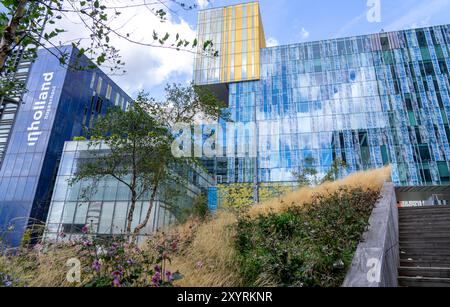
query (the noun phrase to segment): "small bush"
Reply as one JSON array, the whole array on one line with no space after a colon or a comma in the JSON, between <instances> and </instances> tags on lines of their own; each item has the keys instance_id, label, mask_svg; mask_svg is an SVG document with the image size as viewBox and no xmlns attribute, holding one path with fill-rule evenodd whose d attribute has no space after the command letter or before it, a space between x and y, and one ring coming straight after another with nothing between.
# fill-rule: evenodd
<instances>
[{"instance_id":1,"label":"small bush","mask_svg":"<svg viewBox=\"0 0 450 307\"><path fill-rule=\"evenodd\" d=\"M310 203L303 206L293 206L285 212L261 215L257 218L246 216L240 217L237 224L236 248L242 276L247 286L275 286L336 287L341 285L363 233L367 228L370 215L379 197L378 191L344 187L330 194L315 195Z\"/></svg>"},{"instance_id":2,"label":"small bush","mask_svg":"<svg viewBox=\"0 0 450 307\"><path fill-rule=\"evenodd\" d=\"M81 136L77 136L73 138L73 141L86 141L87 140L86 137Z\"/></svg>"}]
</instances>

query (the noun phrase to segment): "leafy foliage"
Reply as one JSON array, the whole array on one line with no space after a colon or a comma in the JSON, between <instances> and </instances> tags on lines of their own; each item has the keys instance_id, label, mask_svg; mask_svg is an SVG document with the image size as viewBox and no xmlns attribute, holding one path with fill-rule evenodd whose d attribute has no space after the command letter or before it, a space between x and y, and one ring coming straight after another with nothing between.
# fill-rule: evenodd
<instances>
[{"instance_id":1,"label":"leafy foliage","mask_svg":"<svg viewBox=\"0 0 450 307\"><path fill-rule=\"evenodd\" d=\"M166 238L153 249L153 253L144 253L137 245L127 243L123 238L112 238L103 239L95 237L91 240L87 234L78 244L78 254L82 263L91 264L84 267L83 274L85 276L82 285L86 287L168 287L172 286L174 281L182 278L181 273L167 270L167 264L170 260L170 255L177 252L178 247L176 238Z\"/></svg>"},{"instance_id":2,"label":"leafy foliage","mask_svg":"<svg viewBox=\"0 0 450 307\"><path fill-rule=\"evenodd\" d=\"M0 14L0 74L1 78L0 95L11 95L20 89L24 91L24 86L12 77L17 70L14 52L20 50L26 50L25 57L29 59L35 59L37 48L41 47L46 49L59 59L61 65L74 69L91 69L96 65L101 66L111 73L126 73L123 69L125 64L121 59L120 52L112 43L112 38L121 39L133 45L145 46L151 48L165 48L209 56L219 56L212 41L205 41L201 46L197 40L187 40L178 33L159 33L159 29L153 29L152 39L147 41L139 39L134 39L132 33L123 32L122 27L114 26L114 21L118 19L124 10L132 8L142 8L148 11L162 23L167 22L169 6L161 2L142 2L119 6L106 0L86 0L76 1L54 0L0 0L4 8ZM87 33L86 37L78 37L81 33L76 33L77 39L64 42L54 43L61 33L66 32L62 25L67 22L78 23L84 27ZM78 57L86 56L91 61L87 64L80 64L70 65L68 61L68 54L59 47L65 44L71 44L79 50ZM172 0L173 4L187 11L196 9L198 5L188 5L183 2ZM49 49L53 46L57 49Z\"/></svg>"},{"instance_id":3,"label":"leafy foliage","mask_svg":"<svg viewBox=\"0 0 450 307\"><path fill-rule=\"evenodd\" d=\"M37 245L32 248L22 248L9 255L0 255L0 287L45 286L110 287L172 287L174 282L184 277L177 271L172 271L167 268L173 256L179 252L179 238L176 234L164 236L160 236L149 244L143 249L132 243L127 242L123 237L98 237L89 235L89 227L85 225L83 229L84 235L77 240L61 242L57 244L46 243ZM67 261L71 259L77 259L80 264L80 280L73 282L67 279L68 268Z\"/></svg>"},{"instance_id":4,"label":"leafy foliage","mask_svg":"<svg viewBox=\"0 0 450 307\"><path fill-rule=\"evenodd\" d=\"M300 187L311 186L316 186L322 184L326 182L332 182L337 180L342 177L342 171L348 168L344 160L338 159L334 160L330 168L326 174L321 178L320 177L318 171L314 165L316 162L313 157L307 157L304 162L304 166L293 172L293 174L297 182Z\"/></svg>"},{"instance_id":5,"label":"leafy foliage","mask_svg":"<svg viewBox=\"0 0 450 307\"><path fill-rule=\"evenodd\" d=\"M220 115L218 111L221 105L216 98L203 91L199 92L196 88L190 86L186 87L174 84L166 88L167 102L157 103L146 94L141 92L132 107L125 111L118 108L111 108L106 115L97 119L93 128L88 131L90 138L89 146L90 148L89 157L79 166L75 175L70 181L71 185L86 180L91 180L92 184L86 187L83 192L84 196L88 199L97 188L101 181L108 178L114 178L129 189L131 197L131 205L128 213L126 234L131 235L132 231L131 227L134 211L138 200L149 200L149 209L143 221L133 231L134 237L147 226L153 207L157 200L164 202L172 213L179 214L180 210L177 200L181 192L179 186L187 183L187 168L197 161L176 159L172 154L172 147L174 136L171 130L172 124L181 121L188 124L192 124L196 114L202 113L210 118L217 119Z\"/></svg>"},{"instance_id":6,"label":"leafy foliage","mask_svg":"<svg viewBox=\"0 0 450 307\"><path fill-rule=\"evenodd\" d=\"M147 225L153 207L157 197L158 190L169 181L178 179L173 173L172 169L175 160L171 153L171 146L173 138L168 128L144 110L145 106L149 101L140 95L133 107L126 111L116 108L110 109L105 117L98 118L94 126L89 133L91 137L90 146L90 156L78 169L70 183L72 184L89 179L93 180L93 185L89 186L84 192L87 198L92 191L102 179L112 177L127 187L131 195L131 204L127 221L127 234L131 234L131 226L135 207L138 199L150 199L150 206L147 215L142 224L138 225L134 231L135 236ZM106 145L106 149L100 151L100 147Z\"/></svg>"},{"instance_id":7,"label":"leafy foliage","mask_svg":"<svg viewBox=\"0 0 450 307\"><path fill-rule=\"evenodd\" d=\"M239 183L235 184L219 185L219 192L220 206L225 209L233 209L239 211L244 211L254 205L254 185L250 183ZM292 190L292 186L280 184L271 183L269 184L261 184L258 189L259 195L259 199L263 202L270 199L276 198Z\"/></svg>"},{"instance_id":8,"label":"leafy foliage","mask_svg":"<svg viewBox=\"0 0 450 307\"><path fill-rule=\"evenodd\" d=\"M361 237L368 225L368 219L379 197L379 192L357 188L348 188L344 187L328 196L316 195L310 203L302 207L293 207L285 212L261 216L255 219L245 216L240 217L236 228L237 234L236 245L241 273L248 286L257 286L274 285L278 286L337 287L341 285Z\"/></svg>"}]
</instances>

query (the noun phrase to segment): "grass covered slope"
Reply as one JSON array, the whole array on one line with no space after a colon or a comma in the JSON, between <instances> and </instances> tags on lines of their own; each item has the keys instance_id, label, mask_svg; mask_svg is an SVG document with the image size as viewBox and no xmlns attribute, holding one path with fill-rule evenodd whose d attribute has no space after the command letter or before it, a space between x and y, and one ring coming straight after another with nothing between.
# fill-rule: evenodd
<instances>
[{"instance_id":1,"label":"grass covered slope","mask_svg":"<svg viewBox=\"0 0 450 307\"><path fill-rule=\"evenodd\" d=\"M339 287L344 280L347 270L353 259L353 255L368 224L369 217L379 197L379 190L345 187L337 190L330 194L319 194L313 197L311 201L303 206L293 206L282 212L262 215L257 218L249 217L240 218L237 227L237 234L236 247L238 254L240 272L247 286Z\"/></svg>"},{"instance_id":2,"label":"grass covered slope","mask_svg":"<svg viewBox=\"0 0 450 307\"><path fill-rule=\"evenodd\" d=\"M87 286L91 287L118 286L169 286L174 283L178 286L210 287L261 286L340 286L357 245L367 225L368 219L384 182L390 179L390 168L355 174L334 183L327 183L315 188L304 188L268 202L250 208L244 213L221 212L205 221L193 219L166 232L157 233L142 246L129 245L119 238L102 240L86 233L80 241L71 241L64 244L42 244L30 249L21 249L16 254L0 256L0 286ZM71 283L65 278L70 269L67 261L74 258L79 259L81 266L81 280L77 283Z\"/></svg>"},{"instance_id":3,"label":"grass covered slope","mask_svg":"<svg viewBox=\"0 0 450 307\"><path fill-rule=\"evenodd\" d=\"M304 187L296 191L287 194L278 199L273 199L251 209L249 213L250 216L255 217L266 214L284 212L293 206L300 206L311 201L316 194L329 195L339 190L343 187L359 187L364 189L381 190L381 188L386 181L390 181L391 169L389 166L384 168L352 174L338 181L325 183L317 187Z\"/></svg>"},{"instance_id":4,"label":"grass covered slope","mask_svg":"<svg viewBox=\"0 0 450 307\"><path fill-rule=\"evenodd\" d=\"M362 234L366 228L368 219L377 199L383 183L390 180L390 168L376 170L354 174L339 181L325 184L315 188L303 188L279 198L254 207L244 216L237 217L230 213L223 212L208 222L201 224L193 237L190 246L173 260L172 266L182 272L184 278L177 283L181 286L205 286L209 287L234 286L335 286L340 284Z\"/></svg>"}]
</instances>

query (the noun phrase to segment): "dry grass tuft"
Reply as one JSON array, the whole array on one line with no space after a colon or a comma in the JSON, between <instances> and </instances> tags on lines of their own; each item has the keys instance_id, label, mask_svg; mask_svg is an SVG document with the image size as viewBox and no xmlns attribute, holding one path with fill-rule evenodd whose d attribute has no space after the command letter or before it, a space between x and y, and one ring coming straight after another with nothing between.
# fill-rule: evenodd
<instances>
[{"instance_id":1,"label":"dry grass tuft","mask_svg":"<svg viewBox=\"0 0 450 307\"><path fill-rule=\"evenodd\" d=\"M379 169L363 172L355 173L335 182L331 182L323 184L317 187L305 187L293 192L286 194L279 198L268 201L252 208L249 213L251 217L255 218L261 215L266 215L272 213L277 213L284 212L292 206L300 206L311 201L312 197L317 194L329 195L336 191L343 186L360 187L366 189L372 189L376 190L381 188L386 181L390 181L391 167L387 167Z\"/></svg>"},{"instance_id":2,"label":"dry grass tuft","mask_svg":"<svg viewBox=\"0 0 450 307\"><path fill-rule=\"evenodd\" d=\"M16 278L18 278L20 285L31 287L68 287L74 285L67 282L66 275L69 269L67 265L67 261L77 257L77 252L73 247L65 246L56 246L46 250L39 251L35 250L24 252L19 256L0 256L0 270Z\"/></svg>"},{"instance_id":3,"label":"dry grass tuft","mask_svg":"<svg viewBox=\"0 0 450 307\"><path fill-rule=\"evenodd\" d=\"M213 287L234 287L243 284L238 274L234 246L233 248L235 233L233 226L236 221L234 214L222 212L213 219L200 226L197 230L195 237L188 249L178 256L173 259L171 266L174 270L179 270L185 277L177 283L178 286Z\"/></svg>"}]
</instances>

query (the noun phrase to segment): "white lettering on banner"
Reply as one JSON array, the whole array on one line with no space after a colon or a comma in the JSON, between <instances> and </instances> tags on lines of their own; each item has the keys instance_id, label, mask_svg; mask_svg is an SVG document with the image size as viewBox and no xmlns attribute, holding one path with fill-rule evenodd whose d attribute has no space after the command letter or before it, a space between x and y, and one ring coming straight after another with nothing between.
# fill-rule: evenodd
<instances>
[{"instance_id":1,"label":"white lettering on banner","mask_svg":"<svg viewBox=\"0 0 450 307\"><path fill-rule=\"evenodd\" d=\"M42 134L41 127L41 121L44 115L44 111L46 107L48 102L49 92L52 84L51 81L53 80L54 74L53 72L49 72L42 75L43 81L40 92L38 96L38 100L33 102L32 110L34 111L33 117L33 121L27 129L28 133L28 146L34 147Z\"/></svg>"}]
</instances>

